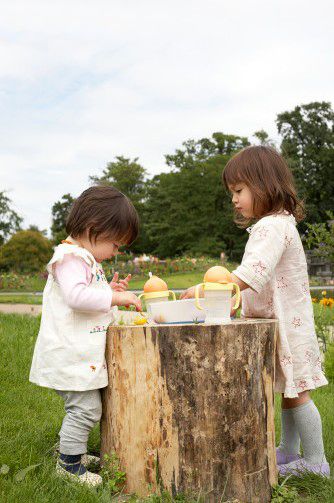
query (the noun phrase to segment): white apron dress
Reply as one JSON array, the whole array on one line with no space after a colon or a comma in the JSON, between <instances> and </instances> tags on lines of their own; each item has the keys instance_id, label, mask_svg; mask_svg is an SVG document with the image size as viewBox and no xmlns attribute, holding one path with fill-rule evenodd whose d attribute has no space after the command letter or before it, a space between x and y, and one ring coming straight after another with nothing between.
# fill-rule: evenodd
<instances>
[{"instance_id":1,"label":"white apron dress","mask_svg":"<svg viewBox=\"0 0 334 503\"><path fill-rule=\"evenodd\" d=\"M110 289L101 266L87 250L76 245L63 243L57 247L52 258L47 267L49 274L43 294L43 303L41 323L39 332L34 351L29 380L38 385L59 390L83 391L97 389L107 386L108 382L107 369L105 359L106 333L109 324L114 320L117 307L111 308L108 313L75 311L65 303L60 288L53 275L53 264L63 261L64 255L71 253L81 258L91 267L92 275L92 280L88 288L97 289Z\"/></svg>"},{"instance_id":2,"label":"white apron dress","mask_svg":"<svg viewBox=\"0 0 334 503\"><path fill-rule=\"evenodd\" d=\"M286 212L261 218L254 226L247 229L250 234L241 264L233 273L252 288L242 291L242 313L243 317L270 318L277 318L279 322L279 334L277 343L275 387L275 391L282 393L288 398L295 398L300 393L306 390L311 390L328 383L322 370L319 347L314 325L313 309L309 286L306 258L296 224L295 218Z\"/></svg>"}]
</instances>

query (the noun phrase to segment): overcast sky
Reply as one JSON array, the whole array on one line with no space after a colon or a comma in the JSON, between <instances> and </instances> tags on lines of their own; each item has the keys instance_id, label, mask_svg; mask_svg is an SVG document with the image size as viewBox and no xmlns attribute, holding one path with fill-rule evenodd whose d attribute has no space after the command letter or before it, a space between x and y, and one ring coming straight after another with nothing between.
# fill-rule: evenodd
<instances>
[{"instance_id":1,"label":"overcast sky","mask_svg":"<svg viewBox=\"0 0 334 503\"><path fill-rule=\"evenodd\" d=\"M3 0L1 4L0 27L0 190L7 189L16 211L24 217L24 226L35 224L44 229L50 226L52 204L68 191L76 196L88 186L88 176L101 173L106 163L118 155L137 157L151 175L165 170L164 155L172 152L188 138L198 139L218 131L250 137L257 130L263 128L278 141L275 123L277 113L294 108L298 104L318 100L332 101L334 81L333 32L334 5L332 1L288 0L105 0L28 1Z\"/></svg>"}]
</instances>

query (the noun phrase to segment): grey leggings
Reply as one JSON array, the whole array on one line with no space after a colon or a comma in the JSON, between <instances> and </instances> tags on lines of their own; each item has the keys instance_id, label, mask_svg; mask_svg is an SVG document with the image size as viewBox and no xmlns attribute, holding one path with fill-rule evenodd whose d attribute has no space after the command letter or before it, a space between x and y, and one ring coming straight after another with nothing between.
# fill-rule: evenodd
<instances>
[{"instance_id":1,"label":"grey leggings","mask_svg":"<svg viewBox=\"0 0 334 503\"><path fill-rule=\"evenodd\" d=\"M63 398L66 414L63 421L61 429L59 433L60 439L60 452L63 454L72 455L85 454L87 451L87 444L89 433L95 424L100 421L102 413L101 395L99 389L95 390L83 391L65 391L55 390Z\"/></svg>"}]
</instances>

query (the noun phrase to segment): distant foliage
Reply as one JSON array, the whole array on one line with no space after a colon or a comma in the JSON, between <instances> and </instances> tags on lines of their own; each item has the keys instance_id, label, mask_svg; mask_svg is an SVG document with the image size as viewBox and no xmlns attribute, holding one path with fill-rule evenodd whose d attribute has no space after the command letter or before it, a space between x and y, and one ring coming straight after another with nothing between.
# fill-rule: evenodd
<instances>
[{"instance_id":1,"label":"distant foliage","mask_svg":"<svg viewBox=\"0 0 334 503\"><path fill-rule=\"evenodd\" d=\"M333 209L334 189L334 112L329 102L310 102L312 103L296 106L293 110L278 114L277 119L278 131L282 137L281 149L283 154L287 159L295 176L300 195L305 200L307 213L306 222L319 223L327 219L326 212Z\"/></svg>"},{"instance_id":2,"label":"distant foliage","mask_svg":"<svg viewBox=\"0 0 334 503\"><path fill-rule=\"evenodd\" d=\"M8 242L3 245L0 250L0 270L5 271L9 271L10 270L22 273L38 272L45 266L52 256L52 245L50 241L39 232L28 230L24 231L19 231L10 238Z\"/></svg>"},{"instance_id":3,"label":"distant foliage","mask_svg":"<svg viewBox=\"0 0 334 503\"><path fill-rule=\"evenodd\" d=\"M74 199L69 192L62 196L61 200L55 202L52 208L52 221L51 230L52 238L55 244L59 244L61 241L67 237L66 228L66 220L72 206Z\"/></svg>"},{"instance_id":4,"label":"distant foliage","mask_svg":"<svg viewBox=\"0 0 334 503\"><path fill-rule=\"evenodd\" d=\"M12 205L12 201L8 197L5 191L0 191L0 247L10 236L10 235L19 230L22 222L22 218L13 210Z\"/></svg>"},{"instance_id":5,"label":"distant foliage","mask_svg":"<svg viewBox=\"0 0 334 503\"><path fill-rule=\"evenodd\" d=\"M320 223L312 224L307 224L307 228L305 241L308 248L314 250L316 254L320 256L327 257L334 267L334 213L331 212L327 212L328 221Z\"/></svg>"}]
</instances>

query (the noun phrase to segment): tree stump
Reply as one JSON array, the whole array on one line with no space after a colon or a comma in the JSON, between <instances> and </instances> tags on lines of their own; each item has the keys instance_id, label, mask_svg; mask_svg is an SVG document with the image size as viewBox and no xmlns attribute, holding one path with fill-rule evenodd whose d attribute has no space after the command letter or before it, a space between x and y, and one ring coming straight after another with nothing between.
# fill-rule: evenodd
<instances>
[{"instance_id":1,"label":"tree stump","mask_svg":"<svg viewBox=\"0 0 334 503\"><path fill-rule=\"evenodd\" d=\"M188 325L160 325L152 327L110 326L108 330L106 354L110 385L103 391L103 412L101 428L102 454L116 452L127 477L126 491L143 496L166 489L172 494L202 495L206 502L218 502L237 497L242 502L261 503L270 502L271 486L277 482L275 447L273 386L277 321L259 319L235 321L222 326Z\"/></svg>"}]
</instances>

